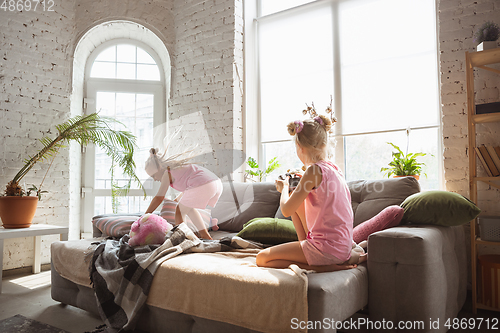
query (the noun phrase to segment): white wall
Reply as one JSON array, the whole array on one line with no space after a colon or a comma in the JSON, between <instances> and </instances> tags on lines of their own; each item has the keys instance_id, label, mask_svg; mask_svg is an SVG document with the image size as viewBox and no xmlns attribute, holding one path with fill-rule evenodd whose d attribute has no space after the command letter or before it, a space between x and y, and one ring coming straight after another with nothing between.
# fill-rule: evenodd
<instances>
[{"instance_id":1,"label":"white wall","mask_svg":"<svg viewBox=\"0 0 500 333\"><path fill-rule=\"evenodd\" d=\"M479 26L488 21L492 21L500 25L500 0L439 0L438 5L438 20L439 28L438 37L440 57L440 65L442 116L444 152L444 168L446 189L469 197L469 167L468 156L469 152L468 141L466 90L465 51L474 52L476 45L473 41L473 35ZM476 103L484 103L500 101L500 75L481 70L475 80L476 94ZM478 182L478 204L485 214L500 215L500 191L483 183ZM482 133L477 136L477 144L500 144L500 124L491 124L487 126L477 126L477 130ZM470 228L468 224L463 226L466 232L466 247L470 264ZM490 248L482 246L478 252L500 253L500 248ZM484 170L479 166L479 172L484 174ZM470 282L470 268L468 272Z\"/></svg>"}]
</instances>

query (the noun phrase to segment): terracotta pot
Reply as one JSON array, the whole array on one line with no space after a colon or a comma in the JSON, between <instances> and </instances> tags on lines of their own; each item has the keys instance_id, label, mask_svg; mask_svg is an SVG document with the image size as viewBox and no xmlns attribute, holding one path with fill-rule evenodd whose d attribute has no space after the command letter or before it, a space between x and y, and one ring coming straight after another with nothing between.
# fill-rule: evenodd
<instances>
[{"instance_id":1,"label":"terracotta pot","mask_svg":"<svg viewBox=\"0 0 500 333\"><path fill-rule=\"evenodd\" d=\"M38 197L34 196L26 196L22 197L16 196L4 196L0 198L0 216L4 228L8 229L23 228L28 228L31 224L37 208L38 201Z\"/></svg>"},{"instance_id":2,"label":"terracotta pot","mask_svg":"<svg viewBox=\"0 0 500 333\"><path fill-rule=\"evenodd\" d=\"M408 175L406 176L393 176L393 178L409 177L413 177L417 180L419 180L420 176L418 175Z\"/></svg>"}]
</instances>

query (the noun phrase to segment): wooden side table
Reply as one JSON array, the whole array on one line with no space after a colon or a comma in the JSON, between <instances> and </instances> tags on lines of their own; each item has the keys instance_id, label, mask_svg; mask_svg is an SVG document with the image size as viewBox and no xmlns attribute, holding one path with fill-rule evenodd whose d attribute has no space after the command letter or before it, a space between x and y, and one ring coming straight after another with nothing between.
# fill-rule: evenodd
<instances>
[{"instance_id":1,"label":"wooden side table","mask_svg":"<svg viewBox=\"0 0 500 333\"><path fill-rule=\"evenodd\" d=\"M41 236L43 235L60 234L60 240L63 241L68 240L68 234L69 228L67 227L43 224L32 224L29 228L13 229L6 229L0 226L0 294L2 290L3 251L4 239L27 237L34 237L34 262L32 268L32 273L39 273L41 270Z\"/></svg>"}]
</instances>

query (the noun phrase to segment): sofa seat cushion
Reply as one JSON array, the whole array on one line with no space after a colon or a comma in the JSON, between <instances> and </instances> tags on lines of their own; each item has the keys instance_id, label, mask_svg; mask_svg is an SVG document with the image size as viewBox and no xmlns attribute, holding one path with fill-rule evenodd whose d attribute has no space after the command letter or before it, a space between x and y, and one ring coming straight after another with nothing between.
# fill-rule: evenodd
<instances>
[{"instance_id":1,"label":"sofa seat cushion","mask_svg":"<svg viewBox=\"0 0 500 333\"><path fill-rule=\"evenodd\" d=\"M349 318L355 313L365 307L368 303L368 272L366 262L352 269L333 272L308 274L308 296L309 316L308 320L312 322L328 320L342 321ZM323 324L322 329L314 330L309 330L309 332L334 332L334 330Z\"/></svg>"},{"instance_id":2,"label":"sofa seat cushion","mask_svg":"<svg viewBox=\"0 0 500 333\"><path fill-rule=\"evenodd\" d=\"M155 275L148 298L147 304L153 306L213 320L225 322L263 332L283 332L290 331L290 318L297 318L301 320L307 320L307 277L304 270L298 269L273 269L257 267L254 261L259 250L246 250L235 252L201 253L184 254L165 261L158 269Z\"/></svg>"},{"instance_id":3,"label":"sofa seat cushion","mask_svg":"<svg viewBox=\"0 0 500 333\"><path fill-rule=\"evenodd\" d=\"M86 286L90 286L89 266L94 251L97 245L91 244L102 240L105 238L91 238L89 239L62 241L56 241L51 244L51 259L52 265L59 275L64 278L79 285Z\"/></svg>"}]
</instances>

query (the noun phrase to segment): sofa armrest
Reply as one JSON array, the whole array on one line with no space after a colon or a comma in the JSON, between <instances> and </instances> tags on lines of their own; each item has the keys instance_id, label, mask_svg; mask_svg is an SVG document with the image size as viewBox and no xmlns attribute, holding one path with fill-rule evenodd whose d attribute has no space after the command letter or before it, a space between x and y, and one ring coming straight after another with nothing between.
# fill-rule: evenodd
<instances>
[{"instance_id":1,"label":"sofa armrest","mask_svg":"<svg viewBox=\"0 0 500 333\"><path fill-rule=\"evenodd\" d=\"M403 226L389 229L370 235L368 242L369 301L369 315L371 321L391 321L395 326L408 321L421 322L426 328L421 332L447 332L445 323L448 318L455 318L465 302L466 297L467 275L465 241L463 226L452 227L430 226ZM439 328L432 326L439 319Z\"/></svg>"}]
</instances>

